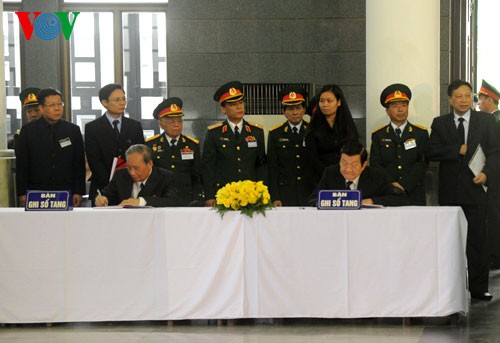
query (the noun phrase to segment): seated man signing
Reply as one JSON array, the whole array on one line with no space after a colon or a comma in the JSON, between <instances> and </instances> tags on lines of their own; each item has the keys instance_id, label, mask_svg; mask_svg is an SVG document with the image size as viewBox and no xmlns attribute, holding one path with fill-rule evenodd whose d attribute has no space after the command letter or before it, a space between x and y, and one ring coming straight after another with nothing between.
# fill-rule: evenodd
<instances>
[{"instance_id":1,"label":"seated man signing","mask_svg":"<svg viewBox=\"0 0 500 343\"><path fill-rule=\"evenodd\" d=\"M159 207L180 206L179 199L176 188L172 185L174 181L172 173L163 169L153 166L152 155L152 151L145 145L139 143L128 148L125 154L127 168L117 170L114 175L111 181L95 199L96 206L120 205L147 206Z\"/></svg>"},{"instance_id":2,"label":"seated man signing","mask_svg":"<svg viewBox=\"0 0 500 343\"><path fill-rule=\"evenodd\" d=\"M374 204L386 206L397 206L408 205L408 201L405 192L393 186L384 171L379 169L367 166L367 162L368 154L362 145L356 141L351 141L344 144L341 151L340 163L326 168L315 192L310 202L311 206L316 206L317 200L317 195L319 190L343 190L348 189L361 191L362 200L362 204Z\"/></svg>"}]
</instances>

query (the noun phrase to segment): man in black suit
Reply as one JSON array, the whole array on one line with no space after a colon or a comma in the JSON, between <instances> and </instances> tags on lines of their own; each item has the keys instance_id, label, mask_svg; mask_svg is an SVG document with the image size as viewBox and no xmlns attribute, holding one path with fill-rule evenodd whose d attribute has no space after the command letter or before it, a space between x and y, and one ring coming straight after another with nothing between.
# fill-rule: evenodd
<instances>
[{"instance_id":1,"label":"man in black suit","mask_svg":"<svg viewBox=\"0 0 500 343\"><path fill-rule=\"evenodd\" d=\"M182 133L183 127L183 120L182 99L175 97L171 97L161 102L154 110L153 115L158 121L160 127L164 132L149 138L146 142L153 152L153 161L155 166L168 170L174 174L175 185L183 201L185 206L203 206L203 192L201 180L201 158L198 140Z\"/></svg>"},{"instance_id":2,"label":"man in black suit","mask_svg":"<svg viewBox=\"0 0 500 343\"><path fill-rule=\"evenodd\" d=\"M179 199L177 191L174 185L174 177L172 173L163 169L153 166L152 153L148 146L142 144L137 144L127 148L129 149L125 152L127 168L118 170L111 181L95 199L95 206L121 205L164 207L177 206L183 205Z\"/></svg>"},{"instance_id":3,"label":"man in black suit","mask_svg":"<svg viewBox=\"0 0 500 343\"><path fill-rule=\"evenodd\" d=\"M500 155L500 139L495 121L491 114L472 110L472 101L473 93L471 85L467 82L460 80L456 80L449 85L448 90L449 101L453 109L452 113L437 117L433 120L430 138L430 149L429 156L431 160L440 162L439 169L439 204L445 206L461 206L468 221L468 230L466 252L468 261L469 289L472 297L482 300L491 300L492 296L488 291L489 262L488 253L488 241L486 225L487 203L487 193L484 186L495 186L499 172L498 167ZM486 159L483 169L475 175L469 167L469 162L480 145Z\"/></svg>"},{"instance_id":4,"label":"man in black suit","mask_svg":"<svg viewBox=\"0 0 500 343\"><path fill-rule=\"evenodd\" d=\"M397 187L393 186L386 173L381 169L369 167L367 162L368 154L362 145L356 141L349 141L342 146L341 151L340 163L326 168L316 190L311 198L310 205L317 206L317 195L320 190L341 190L348 189L361 191L362 199L362 204L370 205L397 206L408 205L408 200L404 191Z\"/></svg>"},{"instance_id":5,"label":"man in black suit","mask_svg":"<svg viewBox=\"0 0 500 343\"><path fill-rule=\"evenodd\" d=\"M281 90L279 95L282 106L282 112L287 120L283 123L269 130L267 151L269 180L269 188L272 201L274 206L307 206L309 197L314 188L311 166L305 159L306 155L305 151L304 136L308 123L302 119L305 113L307 93L302 87L296 86L288 86Z\"/></svg>"},{"instance_id":6,"label":"man in black suit","mask_svg":"<svg viewBox=\"0 0 500 343\"><path fill-rule=\"evenodd\" d=\"M64 104L61 93L57 90L49 88L41 90L38 94L38 106L43 117L30 122L23 126L16 144L16 153L17 173L16 182L20 205L25 205L27 190L70 190L72 194L72 201L74 208L82 205L82 197L85 193L85 169L84 148L82 136L78 126L62 119L64 111Z\"/></svg>"},{"instance_id":7,"label":"man in black suit","mask_svg":"<svg viewBox=\"0 0 500 343\"><path fill-rule=\"evenodd\" d=\"M88 123L85 127L85 146L88 163L92 174L89 194L89 198L94 199L97 194L97 189L102 189L108 184L113 163L114 157L120 157L123 162L123 154L130 145L144 143L144 137L142 127L139 121L127 118L123 115L127 104L124 90L120 84L108 84L99 91L99 98L102 105L106 108L106 112L100 117Z\"/></svg>"},{"instance_id":8,"label":"man in black suit","mask_svg":"<svg viewBox=\"0 0 500 343\"><path fill-rule=\"evenodd\" d=\"M217 190L230 182L242 180L266 181L267 177L266 160L263 129L256 125L244 120L245 110L243 87L237 80L223 85L214 93L214 100L219 102L222 111L227 116L227 120L208 127L205 139L202 157L203 165L203 184L205 192L205 205L213 207L215 203L215 197Z\"/></svg>"}]
</instances>

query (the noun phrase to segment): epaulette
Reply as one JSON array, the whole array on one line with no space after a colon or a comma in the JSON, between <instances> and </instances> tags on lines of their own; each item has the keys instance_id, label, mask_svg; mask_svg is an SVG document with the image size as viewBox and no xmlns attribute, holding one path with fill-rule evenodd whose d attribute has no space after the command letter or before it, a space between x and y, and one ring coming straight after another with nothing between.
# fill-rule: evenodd
<instances>
[{"instance_id":1,"label":"epaulette","mask_svg":"<svg viewBox=\"0 0 500 343\"><path fill-rule=\"evenodd\" d=\"M384 125L372 131L372 134L377 132L381 130L387 126L387 124Z\"/></svg>"},{"instance_id":2,"label":"epaulette","mask_svg":"<svg viewBox=\"0 0 500 343\"><path fill-rule=\"evenodd\" d=\"M264 128L260 125L255 123L249 122L245 122L248 124L252 126L256 127L260 129L262 129Z\"/></svg>"},{"instance_id":3,"label":"epaulette","mask_svg":"<svg viewBox=\"0 0 500 343\"><path fill-rule=\"evenodd\" d=\"M412 126L419 128L426 131L428 130L428 128L418 124L411 123Z\"/></svg>"},{"instance_id":4,"label":"epaulette","mask_svg":"<svg viewBox=\"0 0 500 343\"><path fill-rule=\"evenodd\" d=\"M183 134L183 136L187 138L189 140L197 144L199 144L199 140L196 139L188 135Z\"/></svg>"},{"instance_id":5,"label":"epaulette","mask_svg":"<svg viewBox=\"0 0 500 343\"><path fill-rule=\"evenodd\" d=\"M19 135L21 131L19 128L15 133L15 135Z\"/></svg>"},{"instance_id":6,"label":"epaulette","mask_svg":"<svg viewBox=\"0 0 500 343\"><path fill-rule=\"evenodd\" d=\"M269 131L273 131L283 126L283 123L282 123L280 124L279 124L275 126L270 129L269 130Z\"/></svg>"},{"instance_id":7,"label":"epaulette","mask_svg":"<svg viewBox=\"0 0 500 343\"><path fill-rule=\"evenodd\" d=\"M223 122L221 122L208 126L208 130L211 130L222 126L223 124Z\"/></svg>"},{"instance_id":8,"label":"epaulette","mask_svg":"<svg viewBox=\"0 0 500 343\"><path fill-rule=\"evenodd\" d=\"M158 134L156 135L155 135L146 139L145 142L148 142L155 139L160 137L161 135L162 134Z\"/></svg>"},{"instance_id":9,"label":"epaulette","mask_svg":"<svg viewBox=\"0 0 500 343\"><path fill-rule=\"evenodd\" d=\"M304 120L303 121L304 123L308 125L310 123L308 121Z\"/></svg>"}]
</instances>

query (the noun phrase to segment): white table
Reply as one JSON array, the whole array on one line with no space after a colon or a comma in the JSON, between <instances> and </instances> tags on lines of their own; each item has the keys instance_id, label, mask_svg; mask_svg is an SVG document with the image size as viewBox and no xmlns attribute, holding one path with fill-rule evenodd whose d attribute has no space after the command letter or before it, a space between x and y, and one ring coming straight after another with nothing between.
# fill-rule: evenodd
<instances>
[{"instance_id":1,"label":"white table","mask_svg":"<svg viewBox=\"0 0 500 343\"><path fill-rule=\"evenodd\" d=\"M468 313L465 248L466 236L466 221L460 207L406 207L354 211L319 211L315 209L283 208L268 211L265 217L258 215L251 219L236 212L227 213L222 221L216 212L203 208L113 210L78 209L68 212L25 212L21 209L0 208L0 323L190 319L316 317L334 318L444 316L455 313Z\"/></svg>"}]
</instances>

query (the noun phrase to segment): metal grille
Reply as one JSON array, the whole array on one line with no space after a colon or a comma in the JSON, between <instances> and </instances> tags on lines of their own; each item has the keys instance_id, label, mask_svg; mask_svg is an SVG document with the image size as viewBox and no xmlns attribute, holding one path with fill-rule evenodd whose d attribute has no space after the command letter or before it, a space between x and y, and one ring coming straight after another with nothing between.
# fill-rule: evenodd
<instances>
[{"instance_id":1,"label":"metal grille","mask_svg":"<svg viewBox=\"0 0 500 343\"><path fill-rule=\"evenodd\" d=\"M286 86L295 85L303 87L309 95L306 98L306 103L308 103L314 91L312 83L271 83L247 84L249 83L243 85L243 89L246 99L246 113L253 115L272 115L281 114L281 102L279 98L279 91Z\"/></svg>"}]
</instances>

